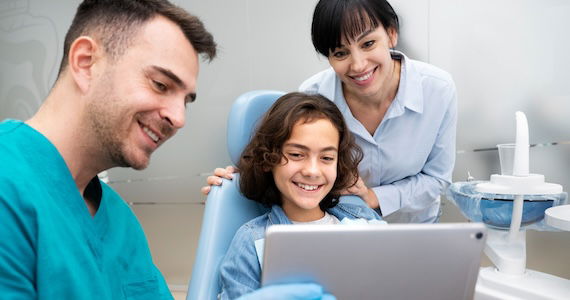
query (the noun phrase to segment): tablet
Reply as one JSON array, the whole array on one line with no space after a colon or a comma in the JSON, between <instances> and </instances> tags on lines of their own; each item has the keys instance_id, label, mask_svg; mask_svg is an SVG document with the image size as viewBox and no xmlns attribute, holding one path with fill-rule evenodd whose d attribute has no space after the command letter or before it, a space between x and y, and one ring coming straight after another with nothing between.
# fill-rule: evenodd
<instances>
[{"instance_id":1,"label":"tablet","mask_svg":"<svg viewBox=\"0 0 570 300\"><path fill-rule=\"evenodd\" d=\"M268 228L265 239L262 274L262 285L285 283L314 282L322 285L326 291L336 296L338 300L351 299L400 299L447 300L472 299L479 270L481 257L486 238L486 227L481 223L444 223L438 224L342 225L275 225Z\"/></svg>"}]
</instances>

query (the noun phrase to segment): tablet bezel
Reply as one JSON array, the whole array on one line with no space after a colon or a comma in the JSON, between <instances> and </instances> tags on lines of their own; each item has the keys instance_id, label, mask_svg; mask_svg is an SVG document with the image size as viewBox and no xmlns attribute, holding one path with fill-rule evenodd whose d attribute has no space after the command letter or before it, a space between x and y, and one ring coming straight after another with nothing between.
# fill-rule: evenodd
<instances>
[{"instance_id":1,"label":"tablet bezel","mask_svg":"<svg viewBox=\"0 0 570 300\"><path fill-rule=\"evenodd\" d=\"M270 226L266 233L262 274L262 285L282 283L315 282L320 284L339 299L432 299L436 300L453 299L472 299L478 274L482 252L486 238L486 227L481 223L443 223L439 224L341 225L278 225Z\"/></svg>"}]
</instances>

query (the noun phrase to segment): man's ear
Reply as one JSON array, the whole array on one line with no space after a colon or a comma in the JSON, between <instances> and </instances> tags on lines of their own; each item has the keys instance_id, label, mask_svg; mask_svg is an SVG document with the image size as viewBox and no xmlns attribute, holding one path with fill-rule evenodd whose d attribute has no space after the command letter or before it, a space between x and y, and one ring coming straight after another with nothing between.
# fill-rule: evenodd
<instances>
[{"instance_id":1,"label":"man's ear","mask_svg":"<svg viewBox=\"0 0 570 300\"><path fill-rule=\"evenodd\" d=\"M86 36L80 36L70 46L68 58L69 59L68 64L69 71L78 88L82 93L86 93L90 87L94 75L93 72L93 67L100 55L99 54L100 49L98 43L90 37Z\"/></svg>"},{"instance_id":2,"label":"man's ear","mask_svg":"<svg viewBox=\"0 0 570 300\"><path fill-rule=\"evenodd\" d=\"M388 28L387 32L390 42L390 48L392 48L392 49L396 47L398 42L398 33L396 29L392 27Z\"/></svg>"}]
</instances>

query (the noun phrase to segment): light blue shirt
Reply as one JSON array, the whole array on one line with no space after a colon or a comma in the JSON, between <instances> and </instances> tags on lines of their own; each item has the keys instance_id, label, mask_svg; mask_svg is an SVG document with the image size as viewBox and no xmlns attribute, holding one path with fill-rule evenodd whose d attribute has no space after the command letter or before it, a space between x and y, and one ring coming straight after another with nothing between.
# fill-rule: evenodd
<instances>
[{"instance_id":1,"label":"light blue shirt","mask_svg":"<svg viewBox=\"0 0 570 300\"><path fill-rule=\"evenodd\" d=\"M86 188L86 192L101 199L97 214L91 216L64 160L55 147L41 134L20 121L4 121L0 126L0 299L58 299L138 299L172 299L164 278L154 265L145 236L139 223L129 207L118 194L95 177Z\"/></svg>"},{"instance_id":2,"label":"light blue shirt","mask_svg":"<svg viewBox=\"0 0 570 300\"><path fill-rule=\"evenodd\" d=\"M340 109L350 129L364 153L364 158L359 167L359 173L366 184L373 189L379 201L381 212L388 222L434 222L438 220L440 208L440 196L451 182L452 172L455 160L455 148L457 113L457 99L455 85L450 75L444 71L428 64L410 59L400 52L394 50L393 57L402 61L399 87L395 98L379 126L372 136L352 114L343 95L342 83L331 67L305 80L300 87L300 91L320 94L332 100Z\"/></svg>"}]
</instances>

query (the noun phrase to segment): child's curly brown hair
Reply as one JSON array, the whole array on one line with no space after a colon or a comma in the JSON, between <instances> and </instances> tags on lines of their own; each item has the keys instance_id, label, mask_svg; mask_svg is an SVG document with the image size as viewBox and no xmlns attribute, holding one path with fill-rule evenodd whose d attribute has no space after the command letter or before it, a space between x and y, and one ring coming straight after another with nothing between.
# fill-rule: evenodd
<instances>
[{"instance_id":1,"label":"child's curly brown hair","mask_svg":"<svg viewBox=\"0 0 570 300\"><path fill-rule=\"evenodd\" d=\"M300 120L304 123L309 123L321 119L329 120L339 132L339 138L337 173L337 177L331 190L319 204L323 211L336 205L341 191L354 185L358 178L358 165L363 157L362 149L354 142L354 138L348 129L341 113L334 103L321 95L293 92L284 95L275 102L262 119L251 141L245 148L237 165L240 171L240 187L242 194L248 198L268 206L277 205L282 206L281 195L274 182L272 171L273 167L281 163L282 159L288 160L282 152L282 146L290 138L294 125Z\"/></svg>"}]
</instances>

